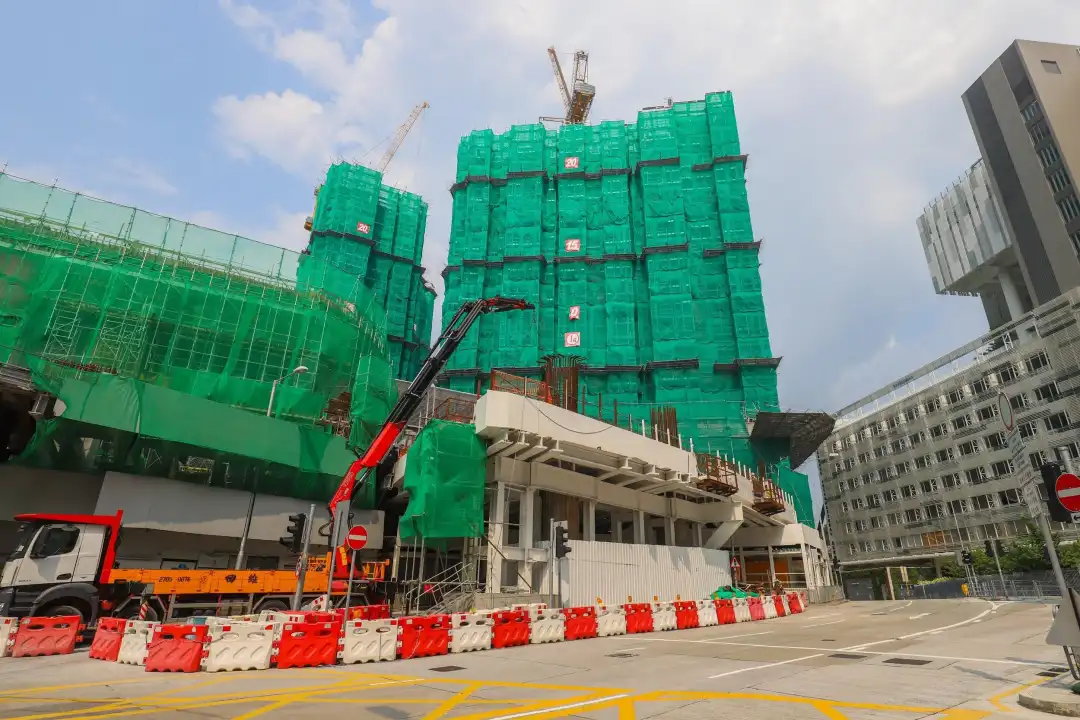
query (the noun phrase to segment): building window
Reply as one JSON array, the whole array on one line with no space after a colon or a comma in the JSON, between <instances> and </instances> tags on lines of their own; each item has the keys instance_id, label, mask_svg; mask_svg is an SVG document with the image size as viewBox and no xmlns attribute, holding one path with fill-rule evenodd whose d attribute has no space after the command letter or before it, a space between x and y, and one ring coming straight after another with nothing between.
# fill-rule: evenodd
<instances>
[{"instance_id":1,"label":"building window","mask_svg":"<svg viewBox=\"0 0 1080 720\"><path fill-rule=\"evenodd\" d=\"M961 455L964 456L970 456L979 452L979 447L976 440L971 440L960 444L958 448Z\"/></svg>"},{"instance_id":2,"label":"building window","mask_svg":"<svg viewBox=\"0 0 1080 720\"><path fill-rule=\"evenodd\" d=\"M898 416L892 416L887 421L887 425L889 429L895 429L899 424L900 420Z\"/></svg>"},{"instance_id":3,"label":"building window","mask_svg":"<svg viewBox=\"0 0 1080 720\"><path fill-rule=\"evenodd\" d=\"M857 545L851 542L848 547L848 552L850 556L854 556L858 554Z\"/></svg>"},{"instance_id":4,"label":"building window","mask_svg":"<svg viewBox=\"0 0 1080 720\"><path fill-rule=\"evenodd\" d=\"M904 438L899 438L901 439L893 440L890 446L893 454L898 454L906 449L906 444Z\"/></svg>"},{"instance_id":5,"label":"building window","mask_svg":"<svg viewBox=\"0 0 1080 720\"><path fill-rule=\"evenodd\" d=\"M855 527L858 532L865 532L867 529L867 521L859 519L855 523Z\"/></svg>"},{"instance_id":6,"label":"building window","mask_svg":"<svg viewBox=\"0 0 1080 720\"><path fill-rule=\"evenodd\" d=\"M1064 221L1067 223L1080 215L1080 204L1074 192L1070 194L1058 201L1057 205Z\"/></svg>"},{"instance_id":7,"label":"building window","mask_svg":"<svg viewBox=\"0 0 1080 720\"><path fill-rule=\"evenodd\" d=\"M936 458L937 462L942 463L950 461L954 459L953 449L951 447L936 451Z\"/></svg>"},{"instance_id":8,"label":"building window","mask_svg":"<svg viewBox=\"0 0 1080 720\"><path fill-rule=\"evenodd\" d=\"M1018 433L1023 440L1027 440L1037 435L1038 430L1035 422L1026 422L1019 425L1017 428Z\"/></svg>"},{"instance_id":9,"label":"building window","mask_svg":"<svg viewBox=\"0 0 1080 720\"><path fill-rule=\"evenodd\" d=\"M1072 182L1067 172L1064 168L1059 168L1046 177L1052 189L1055 193L1060 192L1071 186Z\"/></svg>"},{"instance_id":10,"label":"building window","mask_svg":"<svg viewBox=\"0 0 1080 720\"><path fill-rule=\"evenodd\" d=\"M947 395L947 400L950 405L954 405L958 404L964 400L964 394L963 387L949 392Z\"/></svg>"},{"instance_id":11,"label":"building window","mask_svg":"<svg viewBox=\"0 0 1080 720\"><path fill-rule=\"evenodd\" d=\"M942 486L947 489L952 489L960 487L962 483L960 475L957 473L950 473L942 476L941 479Z\"/></svg>"},{"instance_id":12,"label":"building window","mask_svg":"<svg viewBox=\"0 0 1080 720\"><path fill-rule=\"evenodd\" d=\"M1022 392L1010 398L1010 406L1015 410L1022 410L1028 406L1026 397Z\"/></svg>"},{"instance_id":13,"label":"building window","mask_svg":"<svg viewBox=\"0 0 1080 720\"><path fill-rule=\"evenodd\" d=\"M1042 451L1037 451L1029 455L1029 462L1032 468L1037 472L1045 462L1045 459Z\"/></svg>"},{"instance_id":14,"label":"building window","mask_svg":"<svg viewBox=\"0 0 1080 720\"><path fill-rule=\"evenodd\" d=\"M887 489L882 494L884 503L894 503L898 501L898 495L896 489Z\"/></svg>"},{"instance_id":15,"label":"building window","mask_svg":"<svg viewBox=\"0 0 1080 720\"><path fill-rule=\"evenodd\" d=\"M882 516L875 516L870 519L871 527L873 529L881 529L884 525Z\"/></svg>"},{"instance_id":16,"label":"building window","mask_svg":"<svg viewBox=\"0 0 1080 720\"><path fill-rule=\"evenodd\" d=\"M942 423L929 429L931 437L936 438L940 438L947 434L948 430L946 423Z\"/></svg>"},{"instance_id":17,"label":"building window","mask_svg":"<svg viewBox=\"0 0 1080 720\"><path fill-rule=\"evenodd\" d=\"M986 447L992 450L998 450L1002 449L1006 446L1007 442L1006 438L1003 432L995 432L987 435L983 437L983 442L985 443Z\"/></svg>"},{"instance_id":18,"label":"building window","mask_svg":"<svg viewBox=\"0 0 1080 720\"><path fill-rule=\"evenodd\" d=\"M1074 249L1076 253L1080 254L1080 231L1075 231L1070 236Z\"/></svg>"},{"instance_id":19,"label":"building window","mask_svg":"<svg viewBox=\"0 0 1080 720\"><path fill-rule=\"evenodd\" d=\"M854 531L854 524L851 522L846 522L845 525L845 530L847 534L852 534Z\"/></svg>"},{"instance_id":20,"label":"building window","mask_svg":"<svg viewBox=\"0 0 1080 720\"><path fill-rule=\"evenodd\" d=\"M985 468L980 466L975 468L968 469L965 473L968 482L973 485L985 482L987 479Z\"/></svg>"},{"instance_id":21,"label":"building window","mask_svg":"<svg viewBox=\"0 0 1080 720\"><path fill-rule=\"evenodd\" d=\"M1014 470L1011 460L1006 459L1001 461L996 462L991 465L991 469L995 477L1003 477L1011 474Z\"/></svg>"},{"instance_id":22,"label":"building window","mask_svg":"<svg viewBox=\"0 0 1080 720\"><path fill-rule=\"evenodd\" d=\"M1041 63L1043 70L1051 74L1061 74L1061 70L1060 67L1056 61L1042 60Z\"/></svg>"},{"instance_id":23,"label":"building window","mask_svg":"<svg viewBox=\"0 0 1080 720\"><path fill-rule=\"evenodd\" d=\"M925 404L925 413L930 414L939 411L941 408L941 403L940 398L935 397L927 400Z\"/></svg>"},{"instance_id":24,"label":"building window","mask_svg":"<svg viewBox=\"0 0 1080 720\"><path fill-rule=\"evenodd\" d=\"M865 553L869 553L873 552L872 544L868 541L864 541L862 546Z\"/></svg>"},{"instance_id":25,"label":"building window","mask_svg":"<svg viewBox=\"0 0 1080 720\"><path fill-rule=\"evenodd\" d=\"M906 485L901 487L901 494L905 499L909 499L913 498L917 496L917 490L916 486L912 484L913 485Z\"/></svg>"},{"instance_id":26,"label":"building window","mask_svg":"<svg viewBox=\"0 0 1080 720\"><path fill-rule=\"evenodd\" d=\"M1055 382L1052 382L1034 389L1034 395L1037 402L1050 402L1059 398L1060 394Z\"/></svg>"},{"instance_id":27,"label":"building window","mask_svg":"<svg viewBox=\"0 0 1080 720\"><path fill-rule=\"evenodd\" d=\"M917 406L904 411L904 415L908 422L911 422L915 420L919 417L919 407Z\"/></svg>"},{"instance_id":28,"label":"building window","mask_svg":"<svg viewBox=\"0 0 1080 720\"><path fill-rule=\"evenodd\" d=\"M1045 122L1037 122L1029 127L1029 134L1032 140L1033 144L1037 145L1041 141L1050 137L1050 132Z\"/></svg>"},{"instance_id":29,"label":"building window","mask_svg":"<svg viewBox=\"0 0 1080 720\"><path fill-rule=\"evenodd\" d=\"M1066 430L1069 425L1069 419L1066 412L1058 412L1044 419L1044 422L1048 431L1053 432L1060 432Z\"/></svg>"},{"instance_id":30,"label":"building window","mask_svg":"<svg viewBox=\"0 0 1080 720\"><path fill-rule=\"evenodd\" d=\"M922 508L913 508L905 511L905 521L909 523L913 523L918 522L922 520Z\"/></svg>"},{"instance_id":31,"label":"building window","mask_svg":"<svg viewBox=\"0 0 1080 720\"><path fill-rule=\"evenodd\" d=\"M879 508L881 505L881 499L879 494L875 493L870 495L866 497L867 506L871 508Z\"/></svg>"},{"instance_id":32,"label":"building window","mask_svg":"<svg viewBox=\"0 0 1080 720\"><path fill-rule=\"evenodd\" d=\"M888 454L888 450L887 446L883 445L874 449L874 454L876 458L884 458Z\"/></svg>"},{"instance_id":33,"label":"building window","mask_svg":"<svg viewBox=\"0 0 1080 720\"><path fill-rule=\"evenodd\" d=\"M880 482L884 482L889 478L888 474L887 469L883 468L877 471L878 481Z\"/></svg>"},{"instance_id":34,"label":"building window","mask_svg":"<svg viewBox=\"0 0 1080 720\"><path fill-rule=\"evenodd\" d=\"M1021 495L1019 489L1014 488L998 492L999 501L1002 506L1007 506L1020 504L1021 500Z\"/></svg>"},{"instance_id":35,"label":"building window","mask_svg":"<svg viewBox=\"0 0 1080 720\"><path fill-rule=\"evenodd\" d=\"M932 457L928 454L923 456L917 457L914 462L916 469L924 469L930 466L932 462Z\"/></svg>"},{"instance_id":36,"label":"building window","mask_svg":"<svg viewBox=\"0 0 1080 720\"><path fill-rule=\"evenodd\" d=\"M996 403L979 409L976 413L977 418L982 422L988 422L998 415L998 409Z\"/></svg>"},{"instance_id":37,"label":"building window","mask_svg":"<svg viewBox=\"0 0 1080 720\"><path fill-rule=\"evenodd\" d=\"M879 544L881 551L886 552L890 550L889 540L887 538L883 538L879 540Z\"/></svg>"},{"instance_id":38,"label":"building window","mask_svg":"<svg viewBox=\"0 0 1080 720\"><path fill-rule=\"evenodd\" d=\"M988 494L984 495L975 496L971 498L972 504L975 510L984 510L994 508L995 504L993 499L993 495Z\"/></svg>"},{"instance_id":39,"label":"building window","mask_svg":"<svg viewBox=\"0 0 1080 720\"><path fill-rule=\"evenodd\" d=\"M1018 374L1015 367L1011 364L1007 364L1002 366L996 370L997 379L999 384L1003 385L1013 381L1018 377Z\"/></svg>"},{"instance_id":40,"label":"building window","mask_svg":"<svg viewBox=\"0 0 1080 720\"><path fill-rule=\"evenodd\" d=\"M925 511L927 519L939 519L945 516L941 504L932 504L925 507Z\"/></svg>"},{"instance_id":41,"label":"building window","mask_svg":"<svg viewBox=\"0 0 1080 720\"><path fill-rule=\"evenodd\" d=\"M988 381L986 378L981 378L974 381L971 386L973 394L977 396L986 393L991 389Z\"/></svg>"},{"instance_id":42,"label":"building window","mask_svg":"<svg viewBox=\"0 0 1080 720\"><path fill-rule=\"evenodd\" d=\"M970 425L971 421L970 417L966 415L962 415L955 418L951 421L952 426L954 430L960 430Z\"/></svg>"},{"instance_id":43,"label":"building window","mask_svg":"<svg viewBox=\"0 0 1080 720\"><path fill-rule=\"evenodd\" d=\"M923 494L928 494L938 492L938 486L937 479L935 478L928 480L920 481L920 488Z\"/></svg>"},{"instance_id":44,"label":"building window","mask_svg":"<svg viewBox=\"0 0 1080 720\"><path fill-rule=\"evenodd\" d=\"M951 515L956 516L962 515L968 512L968 501L964 498L959 500L955 500L947 503Z\"/></svg>"},{"instance_id":45,"label":"building window","mask_svg":"<svg viewBox=\"0 0 1080 720\"><path fill-rule=\"evenodd\" d=\"M925 437L923 431L919 431L908 436L908 441L909 447L915 447L923 442Z\"/></svg>"},{"instance_id":46,"label":"building window","mask_svg":"<svg viewBox=\"0 0 1080 720\"><path fill-rule=\"evenodd\" d=\"M842 509L842 512L845 513L845 514L849 512L849 505L847 501L842 501L841 505Z\"/></svg>"},{"instance_id":47,"label":"building window","mask_svg":"<svg viewBox=\"0 0 1080 720\"><path fill-rule=\"evenodd\" d=\"M905 461L896 465L896 473L898 477L909 473L911 469L911 465L909 461Z\"/></svg>"},{"instance_id":48,"label":"building window","mask_svg":"<svg viewBox=\"0 0 1080 720\"><path fill-rule=\"evenodd\" d=\"M1051 141L1043 147L1037 150L1036 153L1044 169L1048 169L1060 161L1060 154L1055 144Z\"/></svg>"},{"instance_id":49,"label":"building window","mask_svg":"<svg viewBox=\"0 0 1080 720\"><path fill-rule=\"evenodd\" d=\"M898 549L903 549L903 545L902 538L897 537L893 539L894 548L900 550Z\"/></svg>"}]
</instances>

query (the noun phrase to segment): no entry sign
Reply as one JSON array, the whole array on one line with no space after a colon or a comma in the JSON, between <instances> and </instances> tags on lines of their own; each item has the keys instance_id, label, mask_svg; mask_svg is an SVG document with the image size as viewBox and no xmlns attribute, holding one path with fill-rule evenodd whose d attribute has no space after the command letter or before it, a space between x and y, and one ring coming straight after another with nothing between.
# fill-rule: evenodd
<instances>
[{"instance_id":1,"label":"no entry sign","mask_svg":"<svg viewBox=\"0 0 1080 720\"><path fill-rule=\"evenodd\" d=\"M1080 512L1080 478L1073 474L1067 473L1063 473L1057 479L1055 485L1055 491L1062 506L1069 511L1075 513Z\"/></svg>"},{"instance_id":2,"label":"no entry sign","mask_svg":"<svg viewBox=\"0 0 1080 720\"><path fill-rule=\"evenodd\" d=\"M350 528L345 540L345 544L347 548L354 551L358 551L362 549L366 546L368 538L367 529L363 526L359 525Z\"/></svg>"}]
</instances>

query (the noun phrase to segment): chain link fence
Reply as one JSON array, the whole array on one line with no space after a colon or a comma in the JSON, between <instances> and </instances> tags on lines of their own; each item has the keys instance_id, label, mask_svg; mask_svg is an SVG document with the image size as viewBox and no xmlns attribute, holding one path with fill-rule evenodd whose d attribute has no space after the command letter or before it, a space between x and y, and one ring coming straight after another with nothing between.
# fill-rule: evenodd
<instances>
[{"instance_id":1,"label":"chain link fence","mask_svg":"<svg viewBox=\"0 0 1080 720\"><path fill-rule=\"evenodd\" d=\"M1060 599L1060 590L1052 571L1011 574L1003 577L996 575L979 575L919 584L901 584L896 587L897 598L907 599L940 599L966 597L978 597L988 599L1006 599L1042 601L1048 599ZM1080 592L1080 571L1074 568L1063 568L1066 585Z\"/></svg>"}]
</instances>

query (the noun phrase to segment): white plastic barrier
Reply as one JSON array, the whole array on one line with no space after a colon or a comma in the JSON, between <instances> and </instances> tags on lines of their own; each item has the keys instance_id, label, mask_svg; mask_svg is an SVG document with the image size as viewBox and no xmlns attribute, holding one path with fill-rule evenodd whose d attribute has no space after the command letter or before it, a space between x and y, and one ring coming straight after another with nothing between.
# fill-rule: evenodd
<instances>
[{"instance_id":1,"label":"white plastic barrier","mask_svg":"<svg viewBox=\"0 0 1080 720\"><path fill-rule=\"evenodd\" d=\"M10 653L8 645L12 640L14 633L18 626L18 619L9 617L0 617L0 658L7 657Z\"/></svg>"},{"instance_id":2,"label":"white plastic barrier","mask_svg":"<svg viewBox=\"0 0 1080 720\"><path fill-rule=\"evenodd\" d=\"M715 603L711 600L702 600L697 602L699 623L699 627L717 626L719 623Z\"/></svg>"},{"instance_id":3,"label":"white plastic barrier","mask_svg":"<svg viewBox=\"0 0 1080 720\"><path fill-rule=\"evenodd\" d=\"M449 648L451 653L460 653L473 651L486 650L491 648L493 633L493 625L489 614L456 614L451 617L450 641Z\"/></svg>"},{"instance_id":4,"label":"white plastic barrier","mask_svg":"<svg viewBox=\"0 0 1080 720\"><path fill-rule=\"evenodd\" d=\"M257 619L258 622L280 622L282 623L290 621L290 613L278 611L263 611L258 614ZM302 621L302 617L300 620L293 620L296 621Z\"/></svg>"},{"instance_id":5,"label":"white plastic barrier","mask_svg":"<svg viewBox=\"0 0 1080 720\"><path fill-rule=\"evenodd\" d=\"M772 619L777 617L776 607L772 596L762 596L762 604L764 612L764 619Z\"/></svg>"},{"instance_id":6,"label":"white plastic barrier","mask_svg":"<svg viewBox=\"0 0 1080 720\"><path fill-rule=\"evenodd\" d=\"M748 622L752 620L748 603L746 598L734 598L733 601L734 613L736 622Z\"/></svg>"},{"instance_id":7,"label":"white plastic barrier","mask_svg":"<svg viewBox=\"0 0 1080 720\"><path fill-rule=\"evenodd\" d=\"M558 642L565 641L565 618L559 610L551 609L538 609L530 621L530 644L536 644Z\"/></svg>"},{"instance_id":8,"label":"white plastic barrier","mask_svg":"<svg viewBox=\"0 0 1080 720\"><path fill-rule=\"evenodd\" d=\"M396 659L398 634L399 628L388 618L378 620L350 620L345 623L341 655L341 660L343 664L389 661Z\"/></svg>"},{"instance_id":9,"label":"white plastic barrier","mask_svg":"<svg viewBox=\"0 0 1080 720\"><path fill-rule=\"evenodd\" d=\"M603 637L621 635L627 634L627 627L625 611L621 606L608 607L601 605L596 605L597 629L597 637Z\"/></svg>"},{"instance_id":10,"label":"white plastic barrier","mask_svg":"<svg viewBox=\"0 0 1080 720\"><path fill-rule=\"evenodd\" d=\"M653 602L653 624L654 631L665 631L677 629L677 620L675 608L672 602Z\"/></svg>"},{"instance_id":11,"label":"white plastic barrier","mask_svg":"<svg viewBox=\"0 0 1080 720\"><path fill-rule=\"evenodd\" d=\"M530 618L535 617L535 613L540 610L544 610L548 609L548 605L545 603L531 603L527 604L515 604L511 606L511 610L528 610Z\"/></svg>"},{"instance_id":12,"label":"white plastic barrier","mask_svg":"<svg viewBox=\"0 0 1080 720\"><path fill-rule=\"evenodd\" d=\"M782 606L784 610L785 616L791 614L790 604L788 598L786 594L780 596L782 600Z\"/></svg>"},{"instance_id":13,"label":"white plastic barrier","mask_svg":"<svg viewBox=\"0 0 1080 720\"><path fill-rule=\"evenodd\" d=\"M209 644L202 662L202 669L209 672L236 670L260 670L269 668L275 637L280 635L281 623L233 622L225 624L214 623L210 625L208 633Z\"/></svg>"},{"instance_id":14,"label":"white plastic barrier","mask_svg":"<svg viewBox=\"0 0 1080 720\"><path fill-rule=\"evenodd\" d=\"M799 591L798 593L800 600L800 606L804 612L807 608L809 603L807 593L806 591Z\"/></svg>"},{"instance_id":15,"label":"white plastic barrier","mask_svg":"<svg viewBox=\"0 0 1080 720\"><path fill-rule=\"evenodd\" d=\"M117 659L118 664L145 665L149 642L154 628L161 624L157 622L147 621L129 620L126 625Z\"/></svg>"}]
</instances>

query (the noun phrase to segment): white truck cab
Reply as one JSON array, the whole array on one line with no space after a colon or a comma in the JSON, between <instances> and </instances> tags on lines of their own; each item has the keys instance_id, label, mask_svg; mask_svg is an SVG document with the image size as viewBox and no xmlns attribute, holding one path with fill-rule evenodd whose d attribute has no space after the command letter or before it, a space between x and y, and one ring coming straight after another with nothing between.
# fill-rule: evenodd
<instances>
[{"instance_id":1,"label":"white truck cab","mask_svg":"<svg viewBox=\"0 0 1080 720\"><path fill-rule=\"evenodd\" d=\"M81 614L86 623L96 618L99 612L100 590L107 584L114 561L122 514L114 516L30 514L15 516L21 524L15 550L11 553L0 575L0 615L17 617L48 614Z\"/></svg>"}]
</instances>

